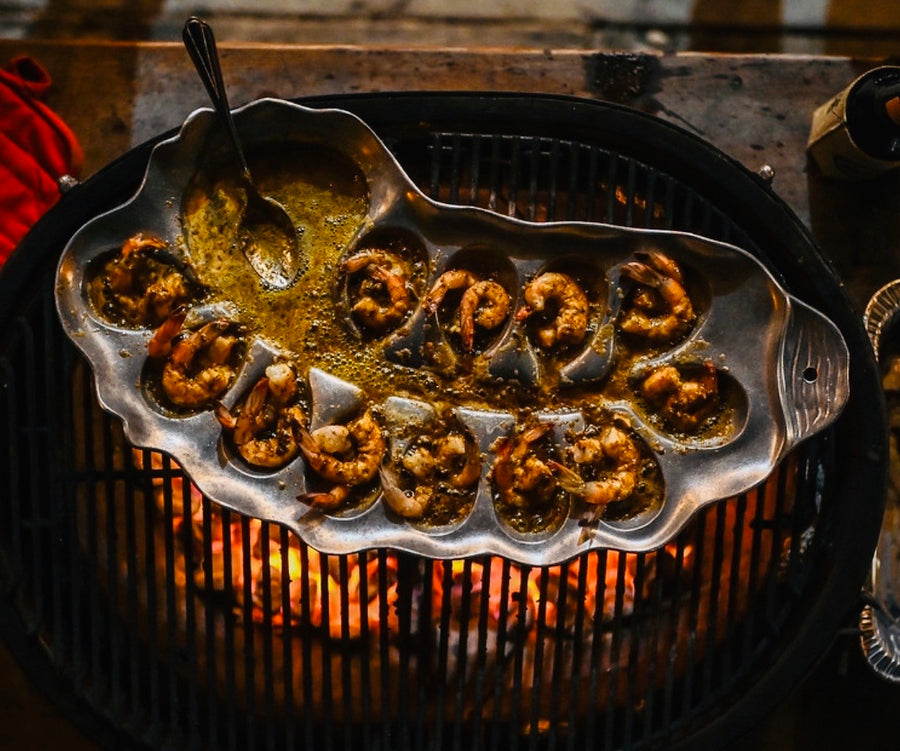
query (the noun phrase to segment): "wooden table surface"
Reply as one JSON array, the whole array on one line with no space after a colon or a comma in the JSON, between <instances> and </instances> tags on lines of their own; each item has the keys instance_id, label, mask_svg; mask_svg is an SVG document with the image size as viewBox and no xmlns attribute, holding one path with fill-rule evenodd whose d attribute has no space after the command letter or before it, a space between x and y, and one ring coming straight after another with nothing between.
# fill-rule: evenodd
<instances>
[{"instance_id":1,"label":"wooden table surface","mask_svg":"<svg viewBox=\"0 0 900 751\"><path fill-rule=\"evenodd\" d=\"M646 111L702 137L755 172L767 166L775 172L771 189L785 200L810 230L823 251L832 258L860 310L876 287L900 275L900 191L896 172L866 183L850 184L823 179L807 158L806 147L812 110L880 61L790 56L671 54L616 54L580 50L548 51L335 48L300 46L220 45L224 74L233 107L263 95L294 97L343 93L424 90L506 91L562 94L612 101ZM180 124L191 111L209 102L183 48L176 44L0 40L0 59L28 53L48 69L55 83L46 102L70 125L84 146L86 177L141 142ZM814 748L796 736L820 741L819 749L846 747L820 743L839 737L839 731L822 724L818 731L797 731L795 714L812 702L822 705L824 688L816 679L796 694L789 705L749 739L747 748L800 749ZM40 748L16 719L20 711L2 698L11 692L21 706L27 681L13 671L14 689L0 690L0 747L7 748ZM837 658L825 659L829 675L863 670L852 638ZM886 692L886 720L900 709L900 692ZM56 748L93 748L74 733ZM17 671L7 654L1 653L0 670ZM876 740L847 748L881 748ZM881 697L877 681L870 688Z\"/></svg>"},{"instance_id":2,"label":"wooden table surface","mask_svg":"<svg viewBox=\"0 0 900 751\"><path fill-rule=\"evenodd\" d=\"M856 185L822 179L805 152L813 109L880 61L778 55L624 54L570 50L557 51L384 49L222 44L220 50L230 101L235 106L266 94L289 98L343 93L424 90L504 91L561 94L618 102L648 112L700 136L755 172L766 166L774 170L773 190L790 205L842 272L855 300L862 306L879 284L900 276L900 255L892 239L900 236L900 196L897 173ZM0 40L0 60L22 53L35 57L50 71L55 83L47 100L79 136L85 152L85 177L136 145L179 124L193 110L209 103L182 45L164 43L109 43Z\"/></svg>"}]
</instances>

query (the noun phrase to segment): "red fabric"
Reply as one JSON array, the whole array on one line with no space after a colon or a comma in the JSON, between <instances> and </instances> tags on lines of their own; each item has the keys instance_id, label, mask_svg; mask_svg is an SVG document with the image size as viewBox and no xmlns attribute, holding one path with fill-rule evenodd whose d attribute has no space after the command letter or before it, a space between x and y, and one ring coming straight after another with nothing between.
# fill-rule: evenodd
<instances>
[{"instance_id":1,"label":"red fabric","mask_svg":"<svg viewBox=\"0 0 900 751\"><path fill-rule=\"evenodd\" d=\"M4 262L28 230L59 198L58 179L64 175L79 177L83 161L82 149L72 131L54 112L41 101L52 82L48 72L37 62L26 55L11 60L5 70L0 70L0 266Z\"/></svg>"}]
</instances>

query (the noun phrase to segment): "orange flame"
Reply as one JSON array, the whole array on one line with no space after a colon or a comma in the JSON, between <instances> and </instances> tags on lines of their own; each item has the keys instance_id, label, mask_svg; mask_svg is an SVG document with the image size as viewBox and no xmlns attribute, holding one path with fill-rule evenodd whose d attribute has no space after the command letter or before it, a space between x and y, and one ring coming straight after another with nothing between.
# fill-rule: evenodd
<instances>
[{"instance_id":1,"label":"orange flame","mask_svg":"<svg viewBox=\"0 0 900 751\"><path fill-rule=\"evenodd\" d=\"M161 476L154 479L157 504L162 509L166 503L165 482L169 482L173 528L179 533L188 522L197 552L212 559L199 561L194 576L199 591L211 589L231 593L238 614L249 612L253 622L270 621L275 627L289 623L325 630L333 638L359 638L365 634L377 635L383 627L397 633L398 557L392 553L347 556L342 560L306 549L295 535L289 532L285 549L279 527L270 524L264 545L264 521L231 515L225 534L222 512L211 502L205 511L202 494L194 485L178 477L164 480ZM486 611L490 628L497 628L503 619L532 627L539 622L549 628L571 629L576 611L589 618L611 619L615 613L629 614L634 606L637 554L609 550L579 557L565 564L546 567L523 567L501 559L436 561L433 566L431 611L437 619L448 604L457 613L464 596L479 604L470 608L474 618ZM153 469L163 469L167 461L161 453L150 452ZM184 519L184 483L188 483L190 518ZM205 528L212 530L212 539L204 542L204 514L212 515ZM686 563L692 554L689 545L681 550ZM135 451L135 461L141 466L143 452ZM558 612L560 601L567 603L565 613ZM669 545L669 555L676 556L675 545ZM286 599L283 590L283 582L289 583ZM559 595L565 586L567 594L563 600ZM249 590L250 603L243 601ZM249 563L244 551L250 550Z\"/></svg>"}]
</instances>

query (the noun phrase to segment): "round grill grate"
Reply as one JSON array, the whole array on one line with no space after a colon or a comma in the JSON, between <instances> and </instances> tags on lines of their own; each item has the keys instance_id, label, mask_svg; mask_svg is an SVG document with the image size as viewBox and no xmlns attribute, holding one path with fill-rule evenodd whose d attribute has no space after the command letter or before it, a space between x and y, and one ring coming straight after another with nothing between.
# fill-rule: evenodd
<instances>
[{"instance_id":1,"label":"round grill grate","mask_svg":"<svg viewBox=\"0 0 900 751\"><path fill-rule=\"evenodd\" d=\"M824 650L859 589L878 533L886 462L877 377L861 324L799 222L764 184L706 144L660 121L620 107L558 98L415 94L304 101L352 109L380 134L416 183L438 200L473 205L535 221L580 220L690 231L741 246L761 259L791 292L829 315L843 332L852 351L851 401L838 423L794 452L761 488L706 509L672 545L645 555L596 550L562 566L535 569L499 559L433 562L382 550L348 556L321 556L283 529L227 512L200 495L165 454L129 447L118 423L96 405L89 368L68 344L56 320L52 283L56 259L73 230L138 187L151 145L140 147L69 193L33 231L0 277L0 428L2 432L0 535L4 635L36 680L98 738L118 748L442 748L635 748L723 743L770 707Z\"/></svg>"}]
</instances>

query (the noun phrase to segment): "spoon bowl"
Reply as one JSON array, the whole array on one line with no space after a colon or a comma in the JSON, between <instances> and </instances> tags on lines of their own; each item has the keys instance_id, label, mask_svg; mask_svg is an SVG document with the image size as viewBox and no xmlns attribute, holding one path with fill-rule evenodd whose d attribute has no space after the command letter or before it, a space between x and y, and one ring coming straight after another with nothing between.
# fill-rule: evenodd
<instances>
[{"instance_id":1,"label":"spoon bowl","mask_svg":"<svg viewBox=\"0 0 900 751\"><path fill-rule=\"evenodd\" d=\"M291 286L301 270L302 258L298 248L298 232L290 216L278 201L259 192L253 183L244 180L246 199L239 234L239 243L242 251L255 271L270 288L282 289Z\"/></svg>"},{"instance_id":2,"label":"spoon bowl","mask_svg":"<svg viewBox=\"0 0 900 751\"><path fill-rule=\"evenodd\" d=\"M228 134L241 170L241 177L246 197L239 235L239 244L249 263L267 287L282 290L292 285L300 272L303 260L299 248L298 232L291 217L278 201L261 193L252 178L227 99L214 35L210 26L198 17L191 17L186 21L183 32L184 44L203 82L222 125Z\"/></svg>"}]
</instances>

